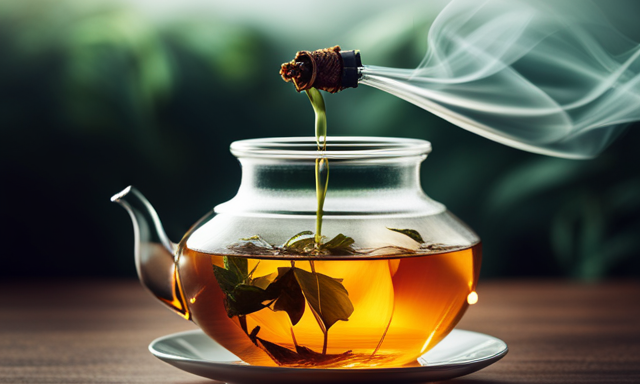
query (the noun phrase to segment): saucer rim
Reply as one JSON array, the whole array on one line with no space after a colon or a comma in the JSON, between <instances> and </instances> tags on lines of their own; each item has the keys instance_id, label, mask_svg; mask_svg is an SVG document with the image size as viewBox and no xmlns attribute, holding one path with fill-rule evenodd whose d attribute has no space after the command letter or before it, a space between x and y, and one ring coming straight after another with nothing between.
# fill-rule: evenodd
<instances>
[{"instance_id":1,"label":"saucer rim","mask_svg":"<svg viewBox=\"0 0 640 384\"><path fill-rule=\"evenodd\" d=\"M491 355L469 361L454 363L443 363L432 365L371 368L356 369L342 368L309 368L276 366L254 365L246 363L238 357L237 361L224 362L200 359L201 358L187 358L175 355L167 354L154 349L155 345L167 339L179 337L186 335L199 334L204 337L208 338L217 344L217 342L205 334L202 330L198 329L174 333L159 337L153 340L148 347L149 352L159 359L168 363L171 361L180 361L188 363L203 363L223 367L242 367L242 369L253 370L273 369L281 371L300 372L306 372L311 371L319 373L326 372L336 373L345 372L359 372L364 374L369 373L381 372L390 373L398 372L437 371L445 371L468 367L471 365L483 365L473 372L479 370L503 358L509 351L508 345L502 340L496 337L479 332L465 330L455 328L450 333L465 333L478 335L493 339L503 344L503 349L496 353Z\"/></svg>"}]
</instances>

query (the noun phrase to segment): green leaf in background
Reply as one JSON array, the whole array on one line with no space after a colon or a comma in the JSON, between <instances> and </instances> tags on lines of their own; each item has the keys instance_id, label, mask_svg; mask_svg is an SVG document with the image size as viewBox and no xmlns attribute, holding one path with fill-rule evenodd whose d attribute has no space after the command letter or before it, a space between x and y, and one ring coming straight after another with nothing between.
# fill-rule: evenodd
<instances>
[{"instance_id":1,"label":"green leaf in background","mask_svg":"<svg viewBox=\"0 0 640 384\"><path fill-rule=\"evenodd\" d=\"M413 240L421 244L425 242L424 241L422 237L418 231L411 229L403 229L391 228L387 227L389 230L403 234L409 237Z\"/></svg>"}]
</instances>

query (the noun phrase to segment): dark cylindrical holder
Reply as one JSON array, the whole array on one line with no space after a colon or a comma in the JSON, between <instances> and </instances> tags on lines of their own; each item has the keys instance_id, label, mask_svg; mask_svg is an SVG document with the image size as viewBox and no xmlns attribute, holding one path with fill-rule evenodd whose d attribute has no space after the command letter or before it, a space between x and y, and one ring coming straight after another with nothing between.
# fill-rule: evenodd
<instances>
[{"instance_id":1,"label":"dark cylindrical holder","mask_svg":"<svg viewBox=\"0 0 640 384\"><path fill-rule=\"evenodd\" d=\"M358 68L363 66L362 65L360 54L361 53L357 50L340 51L339 53L342 57L343 65L343 70L341 80L341 84L342 88L357 88L359 75L358 72Z\"/></svg>"}]
</instances>

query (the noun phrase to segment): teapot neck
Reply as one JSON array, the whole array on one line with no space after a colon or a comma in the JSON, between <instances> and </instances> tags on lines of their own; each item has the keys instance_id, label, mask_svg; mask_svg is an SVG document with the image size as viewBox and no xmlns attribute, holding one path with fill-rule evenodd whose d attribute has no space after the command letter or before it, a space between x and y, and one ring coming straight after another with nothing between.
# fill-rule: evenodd
<instances>
[{"instance_id":1,"label":"teapot neck","mask_svg":"<svg viewBox=\"0 0 640 384\"><path fill-rule=\"evenodd\" d=\"M329 159L329 181L324 210L326 216L336 215L385 214L414 212L424 214L426 210L442 211L444 207L428 198L422 190L420 180L420 164L427 156L422 154L412 156L388 158L352 159ZM242 176L240 188L236 196L228 202L220 205L214 210L218 213L254 213L279 214L315 215L316 204L315 175L315 159L273 159L248 157L239 159L242 167Z\"/></svg>"},{"instance_id":2,"label":"teapot neck","mask_svg":"<svg viewBox=\"0 0 640 384\"><path fill-rule=\"evenodd\" d=\"M372 194L382 190L395 190L420 189L420 163L427 156L416 156L407 158L393 159L345 160L329 159L329 190L335 192L349 190L367 191ZM241 191L250 189L258 191L289 190L295 190L299 192L308 191L315 193L315 160L272 160L247 158L240 160L242 168Z\"/></svg>"}]
</instances>

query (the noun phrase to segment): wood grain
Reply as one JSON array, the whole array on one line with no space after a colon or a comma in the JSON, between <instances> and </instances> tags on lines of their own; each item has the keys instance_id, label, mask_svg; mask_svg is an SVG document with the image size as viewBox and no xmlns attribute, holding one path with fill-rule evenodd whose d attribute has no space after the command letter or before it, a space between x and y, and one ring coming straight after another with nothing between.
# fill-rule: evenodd
<instances>
[{"instance_id":1,"label":"wood grain","mask_svg":"<svg viewBox=\"0 0 640 384\"><path fill-rule=\"evenodd\" d=\"M163 308L135 280L55 281L7 281L0 283L0 383L171 383L190 384L215 382L185 373L158 360L148 352L147 346L154 338L196 327ZM452 384L531 383L640 383L640 283L632 281L586 285L559 281L482 281L478 289L479 303L471 307L458 327L490 334L507 341L510 351L503 360L477 373L451 381Z\"/></svg>"}]
</instances>

